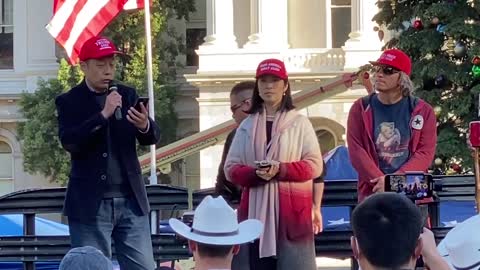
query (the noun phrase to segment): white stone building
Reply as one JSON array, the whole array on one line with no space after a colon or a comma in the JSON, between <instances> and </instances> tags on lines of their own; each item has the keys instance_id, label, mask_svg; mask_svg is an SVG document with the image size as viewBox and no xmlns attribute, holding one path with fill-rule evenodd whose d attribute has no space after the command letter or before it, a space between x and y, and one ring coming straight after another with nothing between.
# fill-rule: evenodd
<instances>
[{"instance_id":1,"label":"white stone building","mask_svg":"<svg viewBox=\"0 0 480 270\"><path fill-rule=\"evenodd\" d=\"M374 25L371 19L376 12L375 0L196 0L197 11L191 16L189 22L171 22L186 38L189 50L185 58L186 67L179 79L182 83L178 96L176 108L179 116L178 137L184 137L230 119L228 96L231 88L237 82L253 78L256 65L265 58L275 57L285 61L294 91L319 86L326 79L347 71L352 71L379 55L382 44L373 29ZM16 190L33 187L45 187L53 184L39 176L32 176L24 173L21 146L15 126L23 120L16 104L22 91L34 91L38 77L55 77L58 68L55 55L55 43L44 28L52 16L53 0L0 0L0 195ZM357 89L324 101L301 111L309 116L317 131L323 150L328 150L344 142L346 119L350 106L355 99L365 94L364 89ZM193 188L208 187L213 185L223 146L217 145L185 159L172 175L176 185L187 185Z\"/></svg>"},{"instance_id":2,"label":"white stone building","mask_svg":"<svg viewBox=\"0 0 480 270\"><path fill-rule=\"evenodd\" d=\"M38 77L48 78L56 75L58 68L56 61L54 40L49 36L44 27L52 15L52 0L0 0L0 195L16 190L34 187L45 187L53 185L45 177L29 175L23 170L23 157L19 140L16 129L18 123L24 120L16 105L22 92L26 91L30 92L36 89Z\"/></svg>"},{"instance_id":3,"label":"white stone building","mask_svg":"<svg viewBox=\"0 0 480 270\"><path fill-rule=\"evenodd\" d=\"M204 130L230 119L228 96L231 88L235 83L253 78L257 64L262 60L268 58L278 58L283 60L286 64L293 90L301 90L320 86L325 79L333 77L345 72L356 70L368 61L378 57L383 44L374 30L375 25L371 20L378 10L375 4L376 0L206 0L205 13L206 39L196 51L199 59L198 69L193 73L185 76L190 85L198 89L199 129ZM351 105L355 99L366 94L365 89L356 89L334 97L302 110L303 113L309 116L317 132L323 152L327 151L338 145L345 143L345 130L347 116ZM200 152L200 188L206 188L214 184L222 149L221 144ZM187 29L198 27L198 21L186 25Z\"/></svg>"}]
</instances>

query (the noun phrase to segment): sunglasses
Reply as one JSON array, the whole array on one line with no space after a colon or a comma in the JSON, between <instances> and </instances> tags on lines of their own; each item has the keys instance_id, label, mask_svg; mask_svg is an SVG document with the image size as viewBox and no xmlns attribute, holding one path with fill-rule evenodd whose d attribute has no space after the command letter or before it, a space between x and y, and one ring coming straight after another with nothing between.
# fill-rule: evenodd
<instances>
[{"instance_id":1,"label":"sunglasses","mask_svg":"<svg viewBox=\"0 0 480 270\"><path fill-rule=\"evenodd\" d=\"M383 74L388 76L397 73L401 71L390 66L376 66L375 68L375 72L378 73L381 71Z\"/></svg>"},{"instance_id":2,"label":"sunglasses","mask_svg":"<svg viewBox=\"0 0 480 270\"><path fill-rule=\"evenodd\" d=\"M235 113L246 101L250 99L251 98L246 98L248 99L243 100L240 102L231 106L230 109L232 113Z\"/></svg>"}]
</instances>

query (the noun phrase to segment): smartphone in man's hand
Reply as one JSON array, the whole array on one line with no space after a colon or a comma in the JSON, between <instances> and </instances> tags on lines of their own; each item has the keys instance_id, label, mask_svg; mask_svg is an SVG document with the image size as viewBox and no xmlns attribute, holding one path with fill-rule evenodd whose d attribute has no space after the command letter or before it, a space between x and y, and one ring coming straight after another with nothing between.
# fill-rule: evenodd
<instances>
[{"instance_id":1,"label":"smartphone in man's hand","mask_svg":"<svg viewBox=\"0 0 480 270\"><path fill-rule=\"evenodd\" d=\"M408 172L405 174L387 174L385 177L385 191L390 191L399 193L405 195L410 198L414 200L421 200L427 198L431 198L433 195L433 176L430 174L426 174L422 172Z\"/></svg>"},{"instance_id":2,"label":"smartphone in man's hand","mask_svg":"<svg viewBox=\"0 0 480 270\"><path fill-rule=\"evenodd\" d=\"M148 106L149 98L147 97L139 97L137 100L137 101L134 107L138 112L141 112L141 108L140 103L144 103L142 104L146 107Z\"/></svg>"}]
</instances>

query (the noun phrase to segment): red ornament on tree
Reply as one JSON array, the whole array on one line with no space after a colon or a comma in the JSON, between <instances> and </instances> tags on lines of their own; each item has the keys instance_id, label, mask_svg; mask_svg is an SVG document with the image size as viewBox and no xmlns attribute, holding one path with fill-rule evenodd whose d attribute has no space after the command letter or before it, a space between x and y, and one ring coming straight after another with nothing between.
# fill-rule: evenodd
<instances>
[{"instance_id":1,"label":"red ornament on tree","mask_svg":"<svg viewBox=\"0 0 480 270\"><path fill-rule=\"evenodd\" d=\"M451 169L458 173L461 173L462 170L460 165L456 164L451 164Z\"/></svg>"},{"instance_id":2,"label":"red ornament on tree","mask_svg":"<svg viewBox=\"0 0 480 270\"><path fill-rule=\"evenodd\" d=\"M416 30L420 30L423 29L423 25L421 21L421 20L418 19L414 21L413 26Z\"/></svg>"},{"instance_id":3,"label":"red ornament on tree","mask_svg":"<svg viewBox=\"0 0 480 270\"><path fill-rule=\"evenodd\" d=\"M472 60L472 64L474 65L478 65L476 66L480 65L480 57L479 56L475 56Z\"/></svg>"}]
</instances>

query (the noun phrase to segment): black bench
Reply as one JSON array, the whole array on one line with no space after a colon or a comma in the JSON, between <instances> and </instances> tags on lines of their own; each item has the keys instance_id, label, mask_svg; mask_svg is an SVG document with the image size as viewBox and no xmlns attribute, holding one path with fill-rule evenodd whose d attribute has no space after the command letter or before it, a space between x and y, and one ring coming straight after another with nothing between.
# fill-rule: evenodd
<instances>
[{"instance_id":1,"label":"black bench","mask_svg":"<svg viewBox=\"0 0 480 270\"><path fill-rule=\"evenodd\" d=\"M18 236L0 237L0 261L19 261L24 263L24 269L34 269L34 262L49 261L59 261L70 250L69 236L35 236L34 223L35 214L44 213L61 213L66 188L52 188L50 189L35 189L16 192L0 197L0 214L24 214L24 236ZM438 201L453 200L474 200L475 192L475 178L471 176L436 176L435 178ZM188 206L188 193L186 188L159 185L151 185L146 187L152 210L186 210ZM316 255L338 258L348 258L352 256L350 245L351 230L342 231L325 231L315 237ZM186 240L177 238L174 234L153 234L152 238L155 260L170 260L185 259L190 257ZM357 203L357 191L356 182L348 181L326 181L325 186L325 191L323 199L323 206L347 206L353 209ZM433 204L431 213L437 221L433 222L434 226L433 231L438 242L444 237L450 228L438 228L438 204ZM213 194L213 189L206 189L193 192L193 204L195 208L206 195ZM230 202L233 206L239 202Z\"/></svg>"},{"instance_id":2,"label":"black bench","mask_svg":"<svg viewBox=\"0 0 480 270\"><path fill-rule=\"evenodd\" d=\"M439 175L434 176L435 202L430 205L429 210L433 227L438 227L439 223L439 203L443 201L475 201L475 179L474 175L462 175L448 176ZM351 211L357 204L357 183L354 181L326 181L325 184L322 206L324 207L333 206L349 206ZM198 205L205 196L214 194L214 188L208 188L210 189L205 189L194 191L192 195L194 208ZM238 202L229 202L234 206L238 204Z\"/></svg>"},{"instance_id":3,"label":"black bench","mask_svg":"<svg viewBox=\"0 0 480 270\"><path fill-rule=\"evenodd\" d=\"M0 261L19 261L24 263L24 269L35 269L34 262L49 261L60 261L70 248L70 241L69 236L35 236L35 215L43 213L61 213L63 207L66 188L50 188L48 189L32 189L15 192L0 197L0 214L23 214L24 220L24 236L0 236ZM163 185L149 185L147 188L147 194L150 204L151 210L166 210L171 211L188 209L188 191L186 188ZM189 258L188 248L185 241L179 241L175 235L163 234L152 235L152 241L154 252L154 257L157 261L162 260L169 260Z\"/></svg>"},{"instance_id":4,"label":"black bench","mask_svg":"<svg viewBox=\"0 0 480 270\"><path fill-rule=\"evenodd\" d=\"M450 201L475 200L475 177L472 175L460 175L458 176L434 176L434 180L436 193L436 202L429 205L429 212L431 217L432 229L436 237L437 243L443 239L450 228L439 227L440 217L439 203L442 201ZM333 231L326 230L315 237L315 246L317 256L323 256L344 259L353 256L350 245L351 230ZM357 183L354 181L326 181L322 203L322 207L337 206L346 206L350 208L350 215L357 203ZM193 206L196 207L206 195L213 195L214 189L201 189L193 192ZM352 269L356 269L356 261L352 260ZM234 206L239 202L230 202Z\"/></svg>"},{"instance_id":5,"label":"black bench","mask_svg":"<svg viewBox=\"0 0 480 270\"><path fill-rule=\"evenodd\" d=\"M60 261L70 249L70 236L14 236L0 237L0 261L19 262L17 261L30 262L55 261ZM182 259L187 259L191 256L188 250L187 242L179 239L174 235L170 234L153 234L152 239L154 257L156 261L166 261ZM112 246L113 255L115 258L115 250Z\"/></svg>"}]
</instances>

